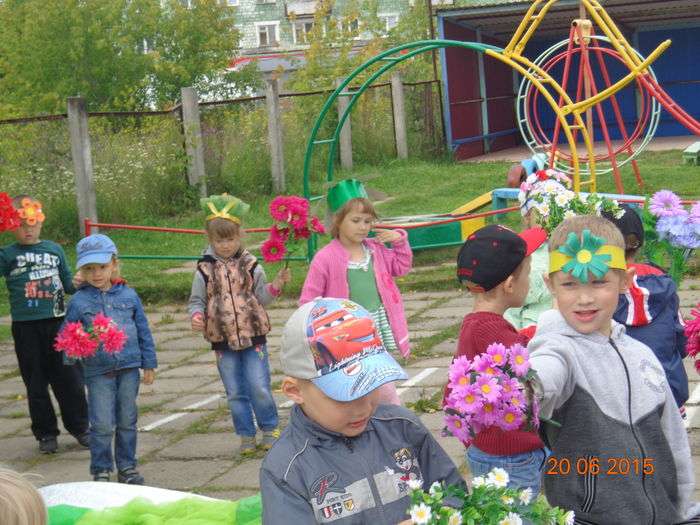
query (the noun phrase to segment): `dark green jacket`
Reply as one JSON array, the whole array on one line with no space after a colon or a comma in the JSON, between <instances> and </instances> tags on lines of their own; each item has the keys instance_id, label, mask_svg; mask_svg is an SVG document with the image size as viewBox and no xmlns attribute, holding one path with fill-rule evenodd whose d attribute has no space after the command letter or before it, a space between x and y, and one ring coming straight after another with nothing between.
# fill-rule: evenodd
<instances>
[{"instance_id":1,"label":"dark green jacket","mask_svg":"<svg viewBox=\"0 0 700 525\"><path fill-rule=\"evenodd\" d=\"M33 245L11 244L0 249L0 275L5 277L10 300L12 321L38 320L65 316L65 293L73 293L72 276L67 264L65 254L62 248L54 242L45 240Z\"/></svg>"}]
</instances>

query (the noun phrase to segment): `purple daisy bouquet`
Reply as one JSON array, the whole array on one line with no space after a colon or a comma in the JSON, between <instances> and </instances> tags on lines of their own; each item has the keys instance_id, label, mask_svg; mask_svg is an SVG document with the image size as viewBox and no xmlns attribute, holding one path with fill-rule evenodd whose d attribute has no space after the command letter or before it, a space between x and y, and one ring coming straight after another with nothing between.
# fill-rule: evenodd
<instances>
[{"instance_id":1,"label":"purple daisy bouquet","mask_svg":"<svg viewBox=\"0 0 700 525\"><path fill-rule=\"evenodd\" d=\"M486 352L477 356L472 360L464 356L457 357L450 366L448 387L449 393L444 407L446 427L450 434L456 437L466 445L470 444L478 432L489 426L495 426L506 431L515 430L520 428L535 429L539 427L538 406L535 398L527 395L526 384L535 376L530 366L528 350L519 343L509 347L494 342L487 348Z\"/></svg>"},{"instance_id":2,"label":"purple daisy bouquet","mask_svg":"<svg viewBox=\"0 0 700 525\"><path fill-rule=\"evenodd\" d=\"M690 209L686 209L681 200L676 194L668 190L662 190L655 193L647 203L642 213L645 232L645 243L643 247L644 254L651 262L660 266L669 268L669 274L678 285L687 271L687 261L694 249L700 247L700 201L694 203Z\"/></svg>"}]
</instances>

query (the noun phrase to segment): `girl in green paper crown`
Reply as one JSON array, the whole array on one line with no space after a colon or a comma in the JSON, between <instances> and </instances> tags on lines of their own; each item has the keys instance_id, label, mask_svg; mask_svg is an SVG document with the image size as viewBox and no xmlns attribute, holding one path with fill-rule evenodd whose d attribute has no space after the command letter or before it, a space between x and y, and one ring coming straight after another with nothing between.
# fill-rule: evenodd
<instances>
[{"instance_id":1,"label":"girl in green paper crown","mask_svg":"<svg viewBox=\"0 0 700 525\"><path fill-rule=\"evenodd\" d=\"M216 354L218 369L225 388L235 430L241 438L240 453L250 454L256 449L256 431L253 414L263 434L261 446L268 450L279 436L277 410L271 391L266 335L270 330L270 322L264 307L281 294L283 286L291 280L290 270L285 268L279 271L272 283L267 283L265 273L253 255L242 246L242 218L248 211L249 205L230 195L224 194L202 199L202 206L208 214L205 225L209 243L203 257L198 261L188 306L193 330L202 332Z\"/></svg>"},{"instance_id":2,"label":"girl in green paper crown","mask_svg":"<svg viewBox=\"0 0 700 525\"><path fill-rule=\"evenodd\" d=\"M405 230L374 228L378 215L368 196L362 183L354 179L346 179L331 187L328 193L328 206L333 215L331 230L333 240L315 255L304 283L299 301L300 306L318 297L348 298L361 305L371 313L379 330L383 344L388 351L398 351L406 358L410 353L408 330L401 295L393 278L409 273L412 263L412 253ZM401 404L394 383L389 383L380 387L381 403ZM373 238L368 237L371 231L375 233Z\"/></svg>"}]
</instances>

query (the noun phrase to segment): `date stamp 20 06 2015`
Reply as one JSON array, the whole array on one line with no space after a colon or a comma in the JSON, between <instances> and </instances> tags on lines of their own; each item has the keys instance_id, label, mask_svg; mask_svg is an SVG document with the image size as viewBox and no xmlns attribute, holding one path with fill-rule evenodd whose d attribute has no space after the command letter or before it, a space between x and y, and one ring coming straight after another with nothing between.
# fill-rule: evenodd
<instances>
[{"instance_id":1,"label":"date stamp 20 06 2015","mask_svg":"<svg viewBox=\"0 0 700 525\"><path fill-rule=\"evenodd\" d=\"M596 476L600 475L613 476L652 476L655 471L654 459L649 457L629 457L625 456L601 458L597 456L585 456L573 458L550 456L546 461L545 475L566 476L573 474L583 476Z\"/></svg>"}]
</instances>

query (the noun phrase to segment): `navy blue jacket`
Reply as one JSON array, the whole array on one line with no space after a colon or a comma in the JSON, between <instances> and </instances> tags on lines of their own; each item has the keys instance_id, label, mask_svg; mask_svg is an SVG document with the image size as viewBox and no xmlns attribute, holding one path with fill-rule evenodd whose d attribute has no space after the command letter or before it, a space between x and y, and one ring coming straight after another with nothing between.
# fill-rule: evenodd
<instances>
[{"instance_id":1,"label":"navy blue jacket","mask_svg":"<svg viewBox=\"0 0 700 525\"><path fill-rule=\"evenodd\" d=\"M132 368L155 369L157 365L155 346L141 302L136 292L131 288L122 283L117 283L109 291L102 291L90 285L80 288L73 296L69 303L64 323L80 321L86 329L90 327L96 314L100 312L111 318L128 337L123 349L119 352L112 354L104 352L100 347L94 356L83 360L85 376L91 377L122 369Z\"/></svg>"},{"instance_id":2,"label":"navy blue jacket","mask_svg":"<svg viewBox=\"0 0 700 525\"><path fill-rule=\"evenodd\" d=\"M626 293L620 295L618 306L613 318L618 322L625 325L627 334L651 348L663 367L676 402L679 407L685 403L689 396L687 375L682 361L686 354L686 339L679 311L679 300L674 281L667 275L643 274L634 276L633 284ZM635 265L643 272L650 268L646 265Z\"/></svg>"}]
</instances>

